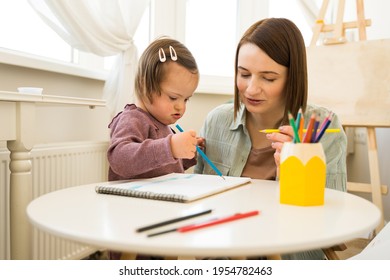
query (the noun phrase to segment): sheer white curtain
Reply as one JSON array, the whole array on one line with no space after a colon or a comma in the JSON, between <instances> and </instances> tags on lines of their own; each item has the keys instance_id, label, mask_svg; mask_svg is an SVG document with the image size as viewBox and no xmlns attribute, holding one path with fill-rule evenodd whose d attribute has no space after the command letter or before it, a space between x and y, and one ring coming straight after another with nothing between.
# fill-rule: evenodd
<instances>
[{"instance_id":1,"label":"sheer white curtain","mask_svg":"<svg viewBox=\"0 0 390 280\"><path fill-rule=\"evenodd\" d=\"M113 115L122 110L125 104L133 101L133 84L136 66L137 66L137 50L134 44L133 39L137 27L146 8L149 4L150 0L73 0L29 0L29 2L34 9L51 28L68 43L73 47L80 50L90 52L102 56L110 56L117 55L117 59L105 84L103 98L107 100L107 104L111 114Z\"/></svg>"}]
</instances>

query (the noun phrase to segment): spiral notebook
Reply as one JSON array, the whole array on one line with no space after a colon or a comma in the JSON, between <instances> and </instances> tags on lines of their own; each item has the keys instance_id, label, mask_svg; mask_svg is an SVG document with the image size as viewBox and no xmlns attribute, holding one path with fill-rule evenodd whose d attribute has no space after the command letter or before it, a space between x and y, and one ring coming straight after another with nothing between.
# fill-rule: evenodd
<instances>
[{"instance_id":1,"label":"spiral notebook","mask_svg":"<svg viewBox=\"0 0 390 280\"><path fill-rule=\"evenodd\" d=\"M221 176L214 175L198 174L172 173L162 176L145 179L137 179L119 183L115 183L110 185L100 185L95 188L96 192L102 194L108 194L158 200L172 201L177 202L189 202L231 189L245 184L250 182L250 178L244 177L238 177L224 176L224 180Z\"/></svg>"}]
</instances>

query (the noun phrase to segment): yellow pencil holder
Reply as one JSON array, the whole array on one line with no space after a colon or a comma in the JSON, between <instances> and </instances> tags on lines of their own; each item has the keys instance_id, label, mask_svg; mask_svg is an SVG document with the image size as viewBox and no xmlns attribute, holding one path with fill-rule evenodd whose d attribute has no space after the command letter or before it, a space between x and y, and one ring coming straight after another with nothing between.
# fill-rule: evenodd
<instances>
[{"instance_id":1,"label":"yellow pencil holder","mask_svg":"<svg viewBox=\"0 0 390 280\"><path fill-rule=\"evenodd\" d=\"M326 160L322 145L321 143L295 143L285 142L281 151L280 166L280 203L301 206L316 206L324 204L324 197L326 181Z\"/></svg>"}]
</instances>

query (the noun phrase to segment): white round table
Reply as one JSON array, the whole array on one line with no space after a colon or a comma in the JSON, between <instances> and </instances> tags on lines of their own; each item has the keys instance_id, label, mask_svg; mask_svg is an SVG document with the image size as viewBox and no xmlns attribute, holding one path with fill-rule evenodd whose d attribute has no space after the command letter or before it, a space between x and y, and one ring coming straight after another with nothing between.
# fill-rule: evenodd
<instances>
[{"instance_id":1,"label":"white round table","mask_svg":"<svg viewBox=\"0 0 390 280\"><path fill-rule=\"evenodd\" d=\"M73 187L46 194L32 201L27 208L28 216L33 225L54 235L103 248L125 252L169 256L186 256L190 257L201 256L252 256L281 254L327 247L367 234L379 224L381 214L378 208L367 200L351 194L328 189L325 193L325 205L308 207L279 204L279 186L277 181L253 180L250 184L190 203L169 202L95 193L95 184ZM253 210L261 211L260 215L184 233L174 232L152 237L145 236L150 233L206 220L215 217L221 217ZM213 213L137 234L136 229L143 226L207 209L213 209Z\"/></svg>"}]
</instances>

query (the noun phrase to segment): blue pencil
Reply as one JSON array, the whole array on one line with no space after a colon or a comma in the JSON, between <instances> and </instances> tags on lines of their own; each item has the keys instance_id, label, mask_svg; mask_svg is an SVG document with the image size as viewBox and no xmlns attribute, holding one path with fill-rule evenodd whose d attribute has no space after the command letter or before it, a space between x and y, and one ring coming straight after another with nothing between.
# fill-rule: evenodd
<instances>
[{"instance_id":1,"label":"blue pencil","mask_svg":"<svg viewBox=\"0 0 390 280\"><path fill-rule=\"evenodd\" d=\"M207 156L199 147L200 146L196 146L196 149L197 151L202 157L212 168L215 172L225 180L222 173L212 162ZM176 124L176 128L181 132L185 132L184 131L179 124Z\"/></svg>"},{"instance_id":2,"label":"blue pencil","mask_svg":"<svg viewBox=\"0 0 390 280\"><path fill-rule=\"evenodd\" d=\"M317 116L314 124L313 131L311 138L311 142L310 140L311 143L315 143L317 132L320 122L318 117Z\"/></svg>"},{"instance_id":3,"label":"blue pencil","mask_svg":"<svg viewBox=\"0 0 390 280\"><path fill-rule=\"evenodd\" d=\"M316 135L315 143L318 143L324 134L326 129L327 129L331 122L332 118L332 113L330 113L329 117L326 119L325 120L317 136Z\"/></svg>"},{"instance_id":4,"label":"blue pencil","mask_svg":"<svg viewBox=\"0 0 390 280\"><path fill-rule=\"evenodd\" d=\"M304 122L302 108L300 108L297 114L297 117L295 121L295 125L297 129L300 142L303 142L303 130Z\"/></svg>"}]
</instances>

